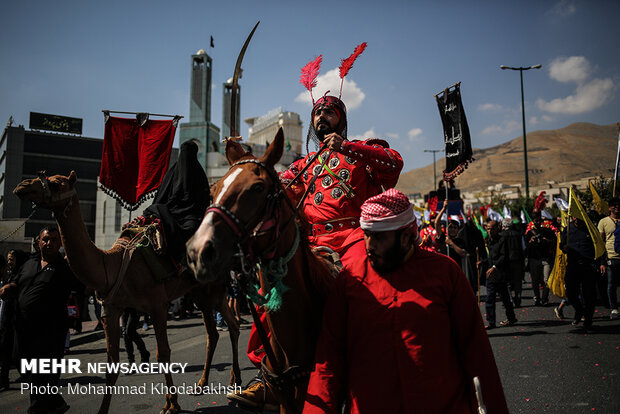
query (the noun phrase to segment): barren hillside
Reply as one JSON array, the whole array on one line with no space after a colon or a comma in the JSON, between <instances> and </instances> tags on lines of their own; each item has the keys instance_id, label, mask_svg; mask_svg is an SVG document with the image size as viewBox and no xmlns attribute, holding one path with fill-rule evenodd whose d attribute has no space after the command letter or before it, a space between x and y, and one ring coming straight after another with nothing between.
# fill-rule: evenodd
<instances>
[{"instance_id":1,"label":"barren hillside","mask_svg":"<svg viewBox=\"0 0 620 414\"><path fill-rule=\"evenodd\" d=\"M572 180L600 174L609 177L614 172L618 140L618 129L615 124L603 126L586 123L575 123L561 129L542 131L534 131L527 134L529 181L530 187L541 185L550 180L561 181ZM523 141L521 136L505 143L490 148L473 150L474 161L465 172L456 179L456 186L464 191L481 190L498 183L511 184L524 183ZM402 174L396 187L406 193L424 193L433 188L433 164L409 171ZM437 159L438 180L445 166L445 158Z\"/></svg>"}]
</instances>

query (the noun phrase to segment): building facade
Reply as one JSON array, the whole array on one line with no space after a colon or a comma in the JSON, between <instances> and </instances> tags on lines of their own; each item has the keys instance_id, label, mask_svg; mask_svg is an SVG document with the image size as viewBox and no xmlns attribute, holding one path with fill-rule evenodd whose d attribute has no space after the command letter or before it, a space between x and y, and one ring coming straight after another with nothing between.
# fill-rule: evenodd
<instances>
[{"instance_id":1,"label":"building facade","mask_svg":"<svg viewBox=\"0 0 620 414\"><path fill-rule=\"evenodd\" d=\"M24 129L21 125L16 127L7 125L0 140L0 218L12 220L29 217L33 210L32 203L21 200L11 192L22 180L37 177L39 171L44 171L49 175L61 174L66 176L73 170L77 175L76 190L80 198L81 210L88 233L93 239L95 234L97 179L100 169L103 140L66 134ZM25 224L23 238L35 237L43 226L56 224L49 210L37 209Z\"/></svg>"},{"instance_id":2,"label":"building facade","mask_svg":"<svg viewBox=\"0 0 620 414\"><path fill-rule=\"evenodd\" d=\"M249 125L249 132L248 143L251 145L268 145L274 138L279 128L283 128L285 140L285 150L288 152L293 152L300 156L302 152L302 148L303 124L298 113L283 110L282 107L278 107L259 117L249 118L244 121Z\"/></svg>"},{"instance_id":3,"label":"building facade","mask_svg":"<svg viewBox=\"0 0 620 414\"><path fill-rule=\"evenodd\" d=\"M219 142L220 138L220 129L211 122L211 94L212 72L212 60L202 48L196 54L191 57L190 105L190 113L189 122L180 124L179 133L181 143L191 140L195 141L199 147L198 157L199 161L205 170L207 170L207 154L211 152L224 154L224 146Z\"/></svg>"}]
</instances>

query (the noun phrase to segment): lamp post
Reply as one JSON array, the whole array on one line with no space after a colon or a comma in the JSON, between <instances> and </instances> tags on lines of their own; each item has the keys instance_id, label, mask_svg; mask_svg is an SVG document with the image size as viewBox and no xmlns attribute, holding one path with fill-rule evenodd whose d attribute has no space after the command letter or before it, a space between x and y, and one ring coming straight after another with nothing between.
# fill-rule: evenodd
<instances>
[{"instance_id":1,"label":"lamp post","mask_svg":"<svg viewBox=\"0 0 620 414\"><path fill-rule=\"evenodd\" d=\"M529 200L529 181L528 168L527 151L526 130L524 100L523 77L523 70L538 69L542 67L541 63L533 66L527 67L511 67L503 65L499 66L503 70L509 69L512 70L518 70L520 73L521 90L522 116L523 134L524 158L525 178L525 182L526 200Z\"/></svg>"},{"instance_id":2,"label":"lamp post","mask_svg":"<svg viewBox=\"0 0 620 414\"><path fill-rule=\"evenodd\" d=\"M433 153L433 165L434 177L433 188L436 188L437 184L437 181L436 176L437 178L436 171L436 153L438 152L442 152L445 150L441 149L443 150L424 150L424 152L429 153Z\"/></svg>"}]
</instances>

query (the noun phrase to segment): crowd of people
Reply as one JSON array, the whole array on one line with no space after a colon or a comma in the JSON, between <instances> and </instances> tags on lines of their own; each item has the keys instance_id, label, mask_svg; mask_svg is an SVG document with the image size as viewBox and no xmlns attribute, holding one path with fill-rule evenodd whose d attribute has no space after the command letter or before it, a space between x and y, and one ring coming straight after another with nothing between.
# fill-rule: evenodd
<instances>
[{"instance_id":1,"label":"crowd of people","mask_svg":"<svg viewBox=\"0 0 620 414\"><path fill-rule=\"evenodd\" d=\"M565 281L566 299L554 311L562 319L567 302L575 309L572 323L592 332L597 289L602 305L610 307L612 319L619 317L616 294L620 269L620 254L615 250L614 235L620 215L620 199L609 200L609 216L595 220L607 250L601 258L595 251L593 238L582 218L572 218L563 228L535 211L531 222L485 219L481 226L473 217L447 218L448 199L420 229L412 205L404 194L394 189L403 166L401 155L381 139L347 140L346 106L339 97L325 95L313 103L308 138L323 149L295 162L279 176L287 186L289 198L300 204L312 230L309 239L311 247L328 247L340 256L343 268L335 280L323 311L323 324L317 341L314 367L302 367L312 373L301 379L307 386L304 413L340 413L345 404L349 412L477 412L481 403L474 389L474 377L479 379L488 413L508 413L501 381L486 330L518 324L514 309L524 304L523 283L527 273L531 278L533 306L546 306L551 302L548 282L558 245L567 258ZM47 227L41 230L32 256L11 250L6 261L0 258L2 312L0 322L0 388L8 388L8 373L16 348L20 358L63 358L67 344L70 307L81 302L73 299L83 291L61 253L58 229ZM259 375L256 382L226 397L243 407L256 410L277 408L279 402L270 384ZM135 310L128 308L123 316L125 345L130 363L135 360L134 343L144 363L151 356L137 332L138 316ZM189 176L180 169L169 180L157 205L162 219L184 209L170 209L166 201L187 193ZM30 394L30 413L63 413L70 408L60 394ZM260 367L265 354L253 324L247 352L252 363ZM58 385L59 374L31 374L28 380L35 385ZM194 230L210 199L204 193L190 219ZM238 321L243 322L239 309L240 288L231 286L230 304ZM481 286L485 286L486 326L480 313ZM504 304L506 319L497 322L496 297ZM182 243L175 244L172 254L182 261ZM269 331L264 312L259 324ZM182 231L180 240L186 240L190 230ZM180 306L180 315L187 315L188 309Z\"/></svg>"}]
</instances>

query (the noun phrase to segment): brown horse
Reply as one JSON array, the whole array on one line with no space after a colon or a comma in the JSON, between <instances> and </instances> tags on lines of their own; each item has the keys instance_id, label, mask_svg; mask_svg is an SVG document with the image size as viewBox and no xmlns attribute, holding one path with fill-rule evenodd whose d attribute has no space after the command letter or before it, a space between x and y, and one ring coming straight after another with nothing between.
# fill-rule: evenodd
<instances>
[{"instance_id":1,"label":"brown horse","mask_svg":"<svg viewBox=\"0 0 620 414\"><path fill-rule=\"evenodd\" d=\"M308 224L304 217L295 217L295 211L285 193L273 167L283 154L283 133L281 128L263 157L259 159L244 151L240 145L229 140L226 146L226 155L231 167L229 171L212 189L214 203L208 210L198 230L186 245L190 265L199 281L222 279L228 277L229 268L245 273L259 261L262 269L260 279L262 292L266 292L273 286L265 269L283 257L290 258L282 281L287 288L282 295L282 305L278 311L267 311L267 320L271 333L270 342L275 354L275 361L268 360L266 364L269 370L278 374L291 367L301 379L294 383L285 380L283 387L270 382L281 403L281 412L297 412L303 405L310 371L313 365L315 347L321 323L323 304L333 278L325 262L312 252L307 241Z\"/></svg>"},{"instance_id":2,"label":"brown horse","mask_svg":"<svg viewBox=\"0 0 620 414\"><path fill-rule=\"evenodd\" d=\"M212 308L219 309L228 325L233 349L233 365L231 369L231 383L241 384L241 380L237 354L239 327L226 301L226 283L198 284L191 273L187 270L177 277L161 282L156 282L141 254L133 255L124 273L124 278L119 279L125 251L126 240L119 239L109 251L102 251L90 239L83 221L77 194L74 188L77 178L74 171L67 177L60 175L23 180L13 192L23 200L28 200L39 206L52 210L58 225L69 265L81 282L88 287L95 289L104 300L104 308L107 313L104 317L108 362L119 362L119 343L120 337L119 318L125 308L130 307L151 315L157 343L157 362L170 362L170 349L167 336L167 311L168 303L190 291L203 315L203 320L207 333L206 360L202 376L198 383L199 388L206 385L213 354L219 337L212 314ZM178 403L176 394L166 394L166 401L162 413L178 413L181 409ZM111 394L105 394L98 413L107 413L111 402ZM119 373L106 373L106 385L114 385ZM171 374L164 374L167 387L173 385Z\"/></svg>"}]
</instances>

